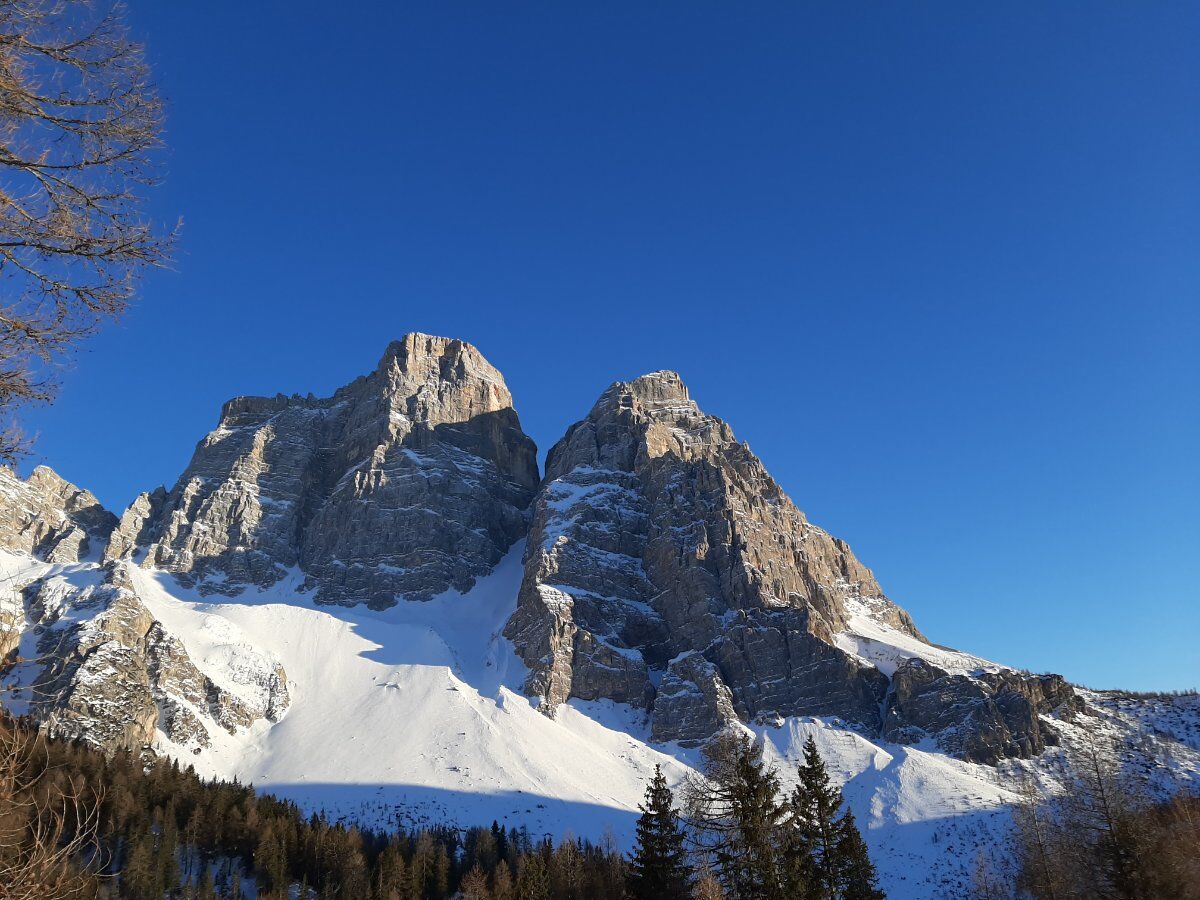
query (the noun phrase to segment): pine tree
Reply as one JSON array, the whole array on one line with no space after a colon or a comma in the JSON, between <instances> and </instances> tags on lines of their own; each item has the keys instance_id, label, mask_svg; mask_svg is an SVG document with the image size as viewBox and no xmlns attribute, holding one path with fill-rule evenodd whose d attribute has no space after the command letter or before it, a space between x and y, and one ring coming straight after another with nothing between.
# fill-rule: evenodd
<instances>
[{"instance_id":1,"label":"pine tree","mask_svg":"<svg viewBox=\"0 0 1200 900\"><path fill-rule=\"evenodd\" d=\"M544 861L539 852L531 852L523 855L519 860L516 890L517 900L550 900L551 894L548 871Z\"/></svg>"},{"instance_id":2,"label":"pine tree","mask_svg":"<svg viewBox=\"0 0 1200 900\"><path fill-rule=\"evenodd\" d=\"M838 837L838 855L840 862L839 884L842 900L885 900L885 894L879 889L876 870L870 859L866 845L857 826L852 812L848 808L837 823Z\"/></svg>"},{"instance_id":3,"label":"pine tree","mask_svg":"<svg viewBox=\"0 0 1200 900\"><path fill-rule=\"evenodd\" d=\"M491 829L496 849L497 858L504 861L508 860L509 845L508 838L506 831L494 820L492 824Z\"/></svg>"},{"instance_id":4,"label":"pine tree","mask_svg":"<svg viewBox=\"0 0 1200 900\"><path fill-rule=\"evenodd\" d=\"M838 816L843 803L842 791L833 784L811 734L804 745L804 757L798 768L798 781L789 802L790 819L787 824L784 856L790 895L811 900L880 900L883 896L877 887L875 871L850 809Z\"/></svg>"},{"instance_id":5,"label":"pine tree","mask_svg":"<svg viewBox=\"0 0 1200 900\"><path fill-rule=\"evenodd\" d=\"M777 801L779 782L776 772L762 760L762 747L755 744L743 733L731 731L720 735L705 748L705 776L703 780L691 779L686 786L690 825L695 829L702 853L711 863L713 871L730 900L790 900L782 880L780 845L785 811Z\"/></svg>"},{"instance_id":6,"label":"pine tree","mask_svg":"<svg viewBox=\"0 0 1200 900\"><path fill-rule=\"evenodd\" d=\"M687 897L688 868L686 863L683 832L679 826L673 795L660 768L656 765L653 778L646 791L645 803L639 807L642 813L636 825L636 846L631 860L630 893L637 900L674 900Z\"/></svg>"}]
</instances>

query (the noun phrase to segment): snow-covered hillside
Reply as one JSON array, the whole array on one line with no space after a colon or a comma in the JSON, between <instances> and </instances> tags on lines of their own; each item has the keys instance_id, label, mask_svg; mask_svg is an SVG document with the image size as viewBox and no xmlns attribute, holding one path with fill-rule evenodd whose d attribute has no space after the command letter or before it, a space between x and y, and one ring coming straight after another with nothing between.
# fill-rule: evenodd
<instances>
[{"instance_id":1,"label":"snow-covered hillside","mask_svg":"<svg viewBox=\"0 0 1200 900\"><path fill-rule=\"evenodd\" d=\"M305 808L377 826L439 822L525 824L533 834L575 834L628 846L645 784L657 763L676 784L699 762L698 750L651 744L644 712L608 701L573 701L549 719L519 690L527 671L500 632L516 601L523 548L519 545L466 596L451 590L427 602L405 602L385 611L314 604L298 572L271 587L215 602L158 570L126 567L136 593L206 676L234 691L246 689L238 673L244 662L266 656L286 670L291 704L276 723L260 720L231 734L207 719L208 746L175 743L160 730L154 746L209 777L236 778L298 802ZM1013 796L999 785L997 769L953 759L931 747L908 747L871 740L835 719L794 718L750 726L787 779L806 737L813 734L864 830L890 898L961 897L979 851L1002 852ZM96 563L52 564L5 553L6 603L14 604L14 588L37 578L80 584L101 579Z\"/></svg>"}]
</instances>

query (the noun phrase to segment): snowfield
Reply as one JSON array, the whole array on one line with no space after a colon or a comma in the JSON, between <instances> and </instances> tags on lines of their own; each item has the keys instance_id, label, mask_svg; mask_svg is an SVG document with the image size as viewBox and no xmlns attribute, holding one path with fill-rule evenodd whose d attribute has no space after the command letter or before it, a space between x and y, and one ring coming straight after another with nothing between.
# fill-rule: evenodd
<instances>
[{"instance_id":1,"label":"snowfield","mask_svg":"<svg viewBox=\"0 0 1200 900\"><path fill-rule=\"evenodd\" d=\"M266 591L248 590L234 599L183 588L168 574L126 565L133 587L152 613L184 646L195 665L221 687L242 697L256 689L253 673L280 662L286 672L291 703L277 723L262 720L233 734L204 719L211 743L208 747L174 745L160 730L156 750L193 766L203 777L236 778L330 816L378 827L434 823L526 825L534 836L572 834L629 847L643 791L657 763L675 785L699 764L698 751L650 743L647 723L641 711L609 702L573 702L548 719L520 689L527 671L500 632L513 610L522 573L522 543L466 595L450 591L427 602L406 602L385 611L313 604L297 571ZM1002 860L1011 822L1008 806L1015 798L1000 780L1041 763L1014 762L999 770L955 760L929 746L899 746L868 738L834 719L795 718L751 727L787 784L805 739L812 734L856 815L890 898L964 897L980 853ZM932 647L879 622L866 601L855 608L850 628L838 644L889 673L908 656L920 656L953 671L969 671L996 665L966 654ZM58 566L4 553L0 597L0 629L20 610L19 586L38 578L63 578L77 584L100 579L96 564ZM1156 713L1100 695L1087 695L1109 715L1110 727L1152 727L1135 717L1148 715L1164 734L1196 741L1200 709L1172 705ZM1198 755L1175 768L1196 775Z\"/></svg>"}]
</instances>

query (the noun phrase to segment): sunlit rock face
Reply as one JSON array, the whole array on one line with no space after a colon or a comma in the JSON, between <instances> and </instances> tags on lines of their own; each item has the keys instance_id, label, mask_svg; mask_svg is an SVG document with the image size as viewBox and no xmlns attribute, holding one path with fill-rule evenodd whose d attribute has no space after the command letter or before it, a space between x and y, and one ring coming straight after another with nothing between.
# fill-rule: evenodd
<instances>
[{"instance_id":1,"label":"sunlit rock face","mask_svg":"<svg viewBox=\"0 0 1200 900\"><path fill-rule=\"evenodd\" d=\"M526 511L538 482L535 445L522 431L503 377L469 343L413 333L389 346L376 370L323 399L296 396L240 397L226 403L217 428L203 440L176 486L159 503L147 495L120 530L135 536L111 548L116 556L135 554L139 540L150 542L145 564L172 571L207 592L236 593L247 585L267 586L298 565L320 602L386 607L402 599L424 599L450 588L465 590L496 563L527 528Z\"/></svg>"},{"instance_id":2,"label":"sunlit rock face","mask_svg":"<svg viewBox=\"0 0 1200 900\"><path fill-rule=\"evenodd\" d=\"M199 752L231 735L278 721L290 704L288 677L268 646L255 648L231 632L196 648L155 618L152 587L164 572L203 595L236 596L293 574L301 592L320 603L385 608L455 590L465 593L520 539L527 538L522 581L502 632L528 669L523 688L550 716L567 700L611 700L645 711L654 741L695 747L735 721L772 723L785 716L820 716L901 744L932 741L949 753L980 762L1035 755L1058 739L1052 718L1069 719L1083 707L1072 688L1057 676L1031 676L929 643L844 543L809 522L725 422L700 410L677 374L663 371L612 385L551 450L540 481L533 442L523 433L504 380L473 346L460 341L412 333L389 346L375 370L323 399L312 396L239 397L229 401L174 488L142 493L117 521L89 494L41 467L25 481L0 469L0 549L26 558L25 581L0 587L0 655L20 656L28 709L56 733L111 749L152 744Z\"/></svg>"},{"instance_id":3,"label":"sunlit rock face","mask_svg":"<svg viewBox=\"0 0 1200 900\"><path fill-rule=\"evenodd\" d=\"M116 517L103 508L95 496L63 479L49 467L39 466L23 481L9 467L0 467L0 549L33 555L55 562L76 562L92 553L99 554L117 523Z\"/></svg>"},{"instance_id":4,"label":"sunlit rock face","mask_svg":"<svg viewBox=\"0 0 1200 900\"><path fill-rule=\"evenodd\" d=\"M895 683L872 662L839 646L839 636L851 629L851 607L903 639L933 652L904 610L892 603L846 544L810 523L724 421L701 412L676 373L657 372L630 382L614 383L549 452L546 477L535 501L519 604L504 631L531 670L525 687L550 714L567 699L612 699L650 710L654 739L688 745L704 741L731 721L812 715L837 717L865 731L914 742L932 736L952 752L981 762L1039 753L1054 736L1038 723L1040 714L1071 707L1070 687L1005 670L967 674L921 686L903 668ZM934 715L925 701L969 694L973 705Z\"/></svg>"},{"instance_id":5,"label":"sunlit rock face","mask_svg":"<svg viewBox=\"0 0 1200 900\"><path fill-rule=\"evenodd\" d=\"M551 709L568 698L610 698L654 707L654 732L661 740L694 739L728 719L731 708L741 717L823 714L876 725L888 679L835 647L832 638L846 623L844 597L883 596L873 577L844 544L809 523L725 422L699 410L676 373L660 372L613 385L549 453L545 482L536 500L519 605L506 630L533 671L526 687ZM887 603L887 617L916 635L905 612ZM655 703L655 682L665 676L669 690ZM683 665L669 661L688 652L701 655Z\"/></svg>"},{"instance_id":6,"label":"sunlit rock face","mask_svg":"<svg viewBox=\"0 0 1200 900\"><path fill-rule=\"evenodd\" d=\"M24 586L28 653L17 665L16 699L55 736L82 741L107 751L138 750L154 743L157 733L184 750L208 748L217 728L232 734L261 720L277 722L289 704L286 673L269 655L239 639L231 628L214 655L225 662L218 681L200 671L180 641L156 619L130 580L124 562L106 568L53 570Z\"/></svg>"}]
</instances>

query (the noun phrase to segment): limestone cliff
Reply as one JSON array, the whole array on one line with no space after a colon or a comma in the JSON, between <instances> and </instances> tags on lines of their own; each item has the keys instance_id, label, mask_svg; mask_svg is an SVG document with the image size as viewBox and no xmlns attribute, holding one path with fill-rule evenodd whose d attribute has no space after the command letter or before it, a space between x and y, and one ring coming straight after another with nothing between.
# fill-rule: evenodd
<instances>
[{"instance_id":1,"label":"limestone cliff","mask_svg":"<svg viewBox=\"0 0 1200 900\"><path fill-rule=\"evenodd\" d=\"M388 347L376 370L321 400L310 396L242 397L226 402L217 428L199 444L188 468L166 497L143 496L127 515L109 552L118 557L135 554L139 542L149 544L144 563L176 573L205 592L236 593L248 585L270 585L292 567L302 568L319 601L387 607L400 599L423 599L452 587L463 591L495 564L526 529L525 512L538 481L535 445L522 431L502 376L469 343L412 333Z\"/></svg>"},{"instance_id":2,"label":"limestone cliff","mask_svg":"<svg viewBox=\"0 0 1200 900\"><path fill-rule=\"evenodd\" d=\"M809 522L726 423L700 411L676 373L660 372L612 385L549 452L545 479L536 499L518 605L505 630L531 671L525 687L550 713L568 698L617 700L651 709L655 740L694 743L705 740L729 721L804 715L835 716L874 733L884 729L904 740L950 732L952 722L918 713L918 705L870 661L839 646L854 611L869 609L874 622L932 651L906 612L887 599L873 576L844 543ZM1039 752L1043 745L1037 715L1061 705L1061 694L1019 689L1021 677L1012 672L1003 690L964 674L981 706L961 725L976 738L956 737L952 750L980 760ZM1011 711L1009 724L991 697L1000 693Z\"/></svg>"}]
</instances>

